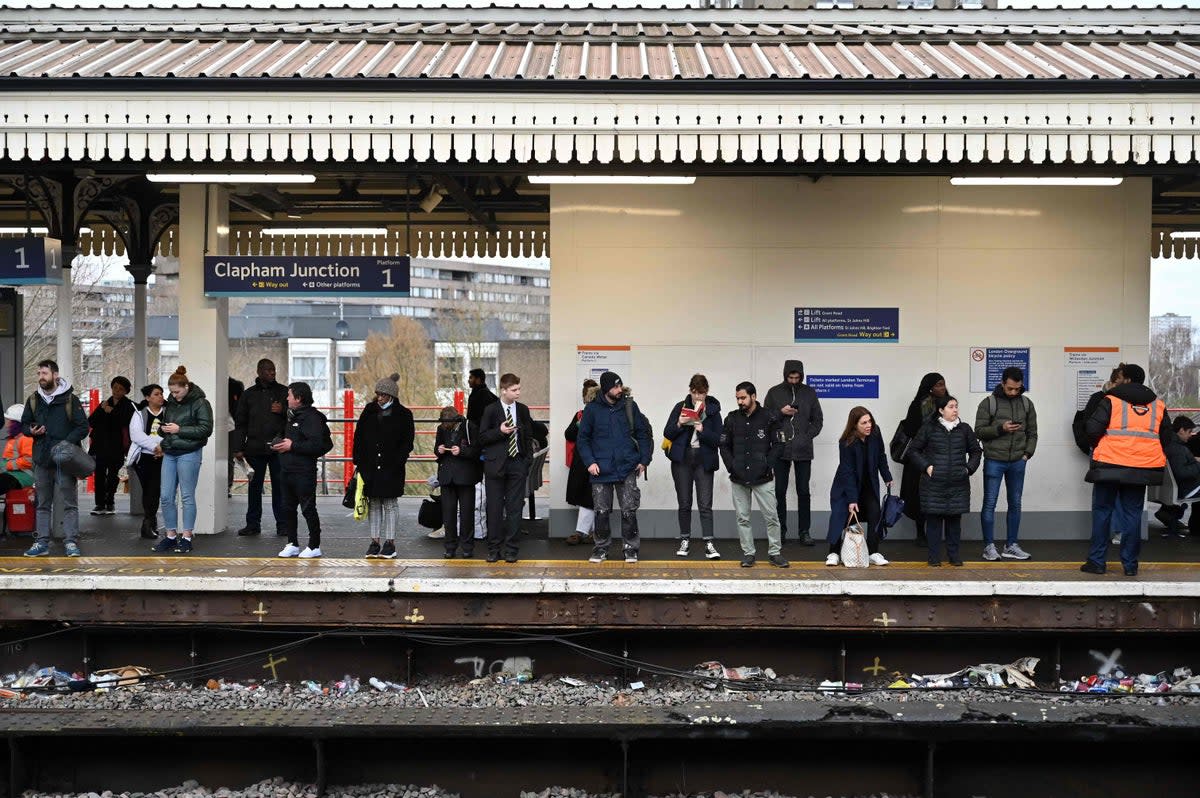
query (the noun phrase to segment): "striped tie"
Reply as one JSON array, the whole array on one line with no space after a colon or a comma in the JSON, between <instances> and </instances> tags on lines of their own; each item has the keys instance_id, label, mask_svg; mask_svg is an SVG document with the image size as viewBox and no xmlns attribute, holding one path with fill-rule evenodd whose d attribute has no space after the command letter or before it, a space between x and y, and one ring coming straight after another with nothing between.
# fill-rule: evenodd
<instances>
[{"instance_id":1,"label":"striped tie","mask_svg":"<svg viewBox=\"0 0 1200 798\"><path fill-rule=\"evenodd\" d=\"M513 431L509 434L508 445L508 456L514 459L518 457L518 447L516 433L512 412L512 405L506 407L506 411L507 423L510 427L514 427Z\"/></svg>"}]
</instances>

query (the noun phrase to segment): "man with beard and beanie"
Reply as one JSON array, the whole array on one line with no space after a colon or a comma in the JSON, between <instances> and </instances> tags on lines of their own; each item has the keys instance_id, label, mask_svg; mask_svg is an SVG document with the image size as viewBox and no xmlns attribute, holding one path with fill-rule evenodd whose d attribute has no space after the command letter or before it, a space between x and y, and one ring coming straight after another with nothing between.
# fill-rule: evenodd
<instances>
[{"instance_id":1,"label":"man with beard and beanie","mask_svg":"<svg viewBox=\"0 0 1200 798\"><path fill-rule=\"evenodd\" d=\"M484 411L487 407L500 400L486 385L486 373L481 368L472 368L468 375L468 385L470 392L468 397L466 419L478 427L481 423Z\"/></svg>"},{"instance_id":2,"label":"man with beard and beanie","mask_svg":"<svg viewBox=\"0 0 1200 798\"><path fill-rule=\"evenodd\" d=\"M640 504L640 492L636 480L645 473L653 454L652 434L648 422L615 372L607 371L600 376L600 393L584 409L577 438L576 457L582 457L590 476L595 520L593 535L595 548L588 562L599 563L606 559L611 540L611 516L615 493L620 505L624 555L625 563L638 562L640 543L637 514Z\"/></svg>"},{"instance_id":3,"label":"man with beard and beanie","mask_svg":"<svg viewBox=\"0 0 1200 798\"><path fill-rule=\"evenodd\" d=\"M265 479L269 471L272 492L271 503L278 534L285 534L282 524L283 512L283 500L279 467L279 455L271 450L269 445L272 440L282 437L287 419L287 387L276 381L276 366L271 360L263 358L258 362L256 382L243 392L235 410L233 458L244 457L253 472L247 484L248 501L245 526L236 533L241 537L261 534L262 503Z\"/></svg>"},{"instance_id":4,"label":"man with beard and beanie","mask_svg":"<svg viewBox=\"0 0 1200 798\"><path fill-rule=\"evenodd\" d=\"M520 378L511 372L501 376L499 401L488 405L483 412L479 441L484 453L485 490L487 514L487 562L497 562L502 555L507 562L514 563L518 558L520 521L534 449L534 438L544 439L549 434L546 425L532 420L528 407L519 401L521 390Z\"/></svg>"},{"instance_id":5,"label":"man with beard and beanie","mask_svg":"<svg viewBox=\"0 0 1200 798\"><path fill-rule=\"evenodd\" d=\"M92 515L115 515L114 499L119 481L119 471L124 463L130 442L128 426L136 408L128 396L131 390L130 381L123 376L117 376L110 383L112 394L91 413L88 420L91 430L91 443L89 451L97 463L94 475L95 493L95 508L91 511Z\"/></svg>"},{"instance_id":6,"label":"man with beard and beanie","mask_svg":"<svg viewBox=\"0 0 1200 798\"><path fill-rule=\"evenodd\" d=\"M1164 402L1144 384L1145 372L1139 365L1125 364L1122 369L1126 383L1116 386L1100 401L1087 421L1087 434L1092 446L1091 462L1085 480L1093 485L1092 504L1092 533L1088 560L1079 568L1083 573L1105 574L1110 530L1121 533L1120 556L1126 576L1137 576L1141 544L1140 522L1147 486L1162 484L1167 460L1165 454L1175 434Z\"/></svg>"},{"instance_id":7,"label":"man with beard and beanie","mask_svg":"<svg viewBox=\"0 0 1200 798\"><path fill-rule=\"evenodd\" d=\"M79 445L87 435L89 429L87 417L69 382L59 375L58 365L53 360L42 360L37 365L38 388L26 401L21 420L23 434L34 437L33 459L37 506L36 517L37 539L24 555L34 557L48 556L55 496L61 497L63 502L62 524L66 555L76 557L81 554L78 544L79 522L76 478L59 469L52 456L52 449L63 440Z\"/></svg>"},{"instance_id":8,"label":"man with beard and beanie","mask_svg":"<svg viewBox=\"0 0 1200 798\"><path fill-rule=\"evenodd\" d=\"M311 387L302 381L289 384L287 393L288 417L283 439L271 445L272 451L279 453L283 492L283 513L288 542L278 555L282 558L318 558L322 556L320 545L320 521L315 502L317 483L317 460L332 449L333 445L326 416L314 407ZM302 551L298 545L298 526L297 507L304 517L308 528L308 544Z\"/></svg>"},{"instance_id":9,"label":"man with beard and beanie","mask_svg":"<svg viewBox=\"0 0 1200 798\"><path fill-rule=\"evenodd\" d=\"M415 435L414 417L411 411L399 402L398 372L376 382L374 400L364 407L355 429L352 458L363 484L363 492L368 501L367 517L371 541L365 557L391 559L396 557L395 538L397 533L399 508L398 498L405 493L406 463L414 447Z\"/></svg>"},{"instance_id":10,"label":"man with beard and beanie","mask_svg":"<svg viewBox=\"0 0 1200 798\"><path fill-rule=\"evenodd\" d=\"M776 514L774 469L778 463L784 444L779 432L780 418L757 402L756 389L752 382L745 381L736 385L735 396L738 408L725 416L719 446L719 452L730 477L739 538L743 554L740 567L754 567L756 557L751 522L751 500L755 501L764 517L767 528L769 562L773 566L786 569L790 564L782 555L781 525Z\"/></svg>"},{"instance_id":11,"label":"man with beard and beanie","mask_svg":"<svg viewBox=\"0 0 1200 798\"><path fill-rule=\"evenodd\" d=\"M811 518L811 497L809 488L814 450L813 441L821 432L823 425L823 415L819 400L814 390L804 384L804 366L801 360L786 360L784 366L784 381L770 388L762 405L779 419L778 434L783 445L774 475L774 490L780 529L780 541L784 543L787 533L787 496L790 472L794 471L797 502L797 538L802 545L811 546L815 544L810 534Z\"/></svg>"}]
</instances>

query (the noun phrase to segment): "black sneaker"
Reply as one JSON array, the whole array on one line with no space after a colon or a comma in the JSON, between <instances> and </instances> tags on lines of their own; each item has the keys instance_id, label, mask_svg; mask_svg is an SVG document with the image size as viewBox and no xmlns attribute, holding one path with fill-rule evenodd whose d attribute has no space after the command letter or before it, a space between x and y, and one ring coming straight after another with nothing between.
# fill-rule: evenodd
<instances>
[{"instance_id":1,"label":"black sneaker","mask_svg":"<svg viewBox=\"0 0 1200 798\"><path fill-rule=\"evenodd\" d=\"M378 558L381 550L380 544L376 541L372 540L366 553L365 558L372 559Z\"/></svg>"},{"instance_id":2,"label":"black sneaker","mask_svg":"<svg viewBox=\"0 0 1200 798\"><path fill-rule=\"evenodd\" d=\"M166 553L175 551L178 544L179 538L163 537L152 549L153 552L158 553Z\"/></svg>"},{"instance_id":3,"label":"black sneaker","mask_svg":"<svg viewBox=\"0 0 1200 798\"><path fill-rule=\"evenodd\" d=\"M237 531L237 536L255 536L261 534L261 528L257 527L245 526Z\"/></svg>"},{"instance_id":4,"label":"black sneaker","mask_svg":"<svg viewBox=\"0 0 1200 798\"><path fill-rule=\"evenodd\" d=\"M741 560L740 567L747 568L755 566L755 556L751 554L747 555L744 555Z\"/></svg>"},{"instance_id":5,"label":"black sneaker","mask_svg":"<svg viewBox=\"0 0 1200 798\"><path fill-rule=\"evenodd\" d=\"M443 559L453 559L455 555L453 551L444 551L443 555Z\"/></svg>"},{"instance_id":6,"label":"black sneaker","mask_svg":"<svg viewBox=\"0 0 1200 798\"><path fill-rule=\"evenodd\" d=\"M377 556L382 559L394 559L396 556L396 551L394 541L389 539L384 541L382 548Z\"/></svg>"},{"instance_id":7,"label":"black sneaker","mask_svg":"<svg viewBox=\"0 0 1200 798\"><path fill-rule=\"evenodd\" d=\"M494 552L489 552L486 558L486 563L497 563L500 559L499 554Z\"/></svg>"},{"instance_id":8,"label":"black sneaker","mask_svg":"<svg viewBox=\"0 0 1200 798\"><path fill-rule=\"evenodd\" d=\"M770 565L780 568L789 568L790 563L780 555L769 555L769 561Z\"/></svg>"},{"instance_id":9,"label":"black sneaker","mask_svg":"<svg viewBox=\"0 0 1200 798\"><path fill-rule=\"evenodd\" d=\"M1088 561L1081 565L1079 569L1081 572L1099 575L1104 575L1106 568L1092 561Z\"/></svg>"},{"instance_id":10,"label":"black sneaker","mask_svg":"<svg viewBox=\"0 0 1200 798\"><path fill-rule=\"evenodd\" d=\"M815 542L807 530L800 533L798 542L802 545L811 547L815 545Z\"/></svg>"},{"instance_id":11,"label":"black sneaker","mask_svg":"<svg viewBox=\"0 0 1200 798\"><path fill-rule=\"evenodd\" d=\"M106 512L105 507L101 506L97 506L91 510L90 514L94 516L104 515Z\"/></svg>"},{"instance_id":12,"label":"black sneaker","mask_svg":"<svg viewBox=\"0 0 1200 798\"><path fill-rule=\"evenodd\" d=\"M1124 566L1124 575L1129 576L1137 576L1138 572L1138 566Z\"/></svg>"},{"instance_id":13,"label":"black sneaker","mask_svg":"<svg viewBox=\"0 0 1200 798\"><path fill-rule=\"evenodd\" d=\"M473 549L463 549L461 552L461 559L469 559L473 558Z\"/></svg>"}]
</instances>

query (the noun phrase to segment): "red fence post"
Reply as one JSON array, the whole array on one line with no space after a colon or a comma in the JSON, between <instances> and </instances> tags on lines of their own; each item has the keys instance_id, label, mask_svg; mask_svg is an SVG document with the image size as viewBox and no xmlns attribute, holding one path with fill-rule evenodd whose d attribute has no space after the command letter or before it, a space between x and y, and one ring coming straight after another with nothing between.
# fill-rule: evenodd
<instances>
[{"instance_id":1,"label":"red fence post","mask_svg":"<svg viewBox=\"0 0 1200 798\"><path fill-rule=\"evenodd\" d=\"M343 410L345 421L343 425L344 457L352 458L354 433L354 392L350 388L343 391ZM343 464L344 473L343 482L348 483L353 473L354 466L351 460L346 460Z\"/></svg>"},{"instance_id":2,"label":"red fence post","mask_svg":"<svg viewBox=\"0 0 1200 798\"><path fill-rule=\"evenodd\" d=\"M99 389L94 388L89 391L89 401L88 412L89 416L93 412L99 407L101 401ZM88 475L86 482L85 493L95 493L95 489L94 476Z\"/></svg>"},{"instance_id":3,"label":"red fence post","mask_svg":"<svg viewBox=\"0 0 1200 798\"><path fill-rule=\"evenodd\" d=\"M457 412L461 415L465 415L465 395L464 391L460 389L456 389L454 393L454 406Z\"/></svg>"}]
</instances>

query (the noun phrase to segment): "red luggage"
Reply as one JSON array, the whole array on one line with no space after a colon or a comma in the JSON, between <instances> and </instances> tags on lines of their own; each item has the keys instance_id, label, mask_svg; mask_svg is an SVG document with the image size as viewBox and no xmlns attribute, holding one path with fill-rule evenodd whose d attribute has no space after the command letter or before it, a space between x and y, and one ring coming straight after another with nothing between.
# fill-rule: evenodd
<instances>
[{"instance_id":1,"label":"red luggage","mask_svg":"<svg viewBox=\"0 0 1200 798\"><path fill-rule=\"evenodd\" d=\"M6 494L5 521L8 533L32 533L35 529L36 502L35 491L34 487L11 489Z\"/></svg>"}]
</instances>

